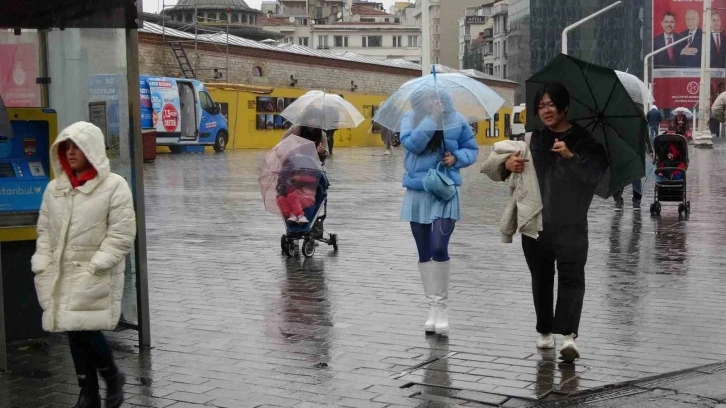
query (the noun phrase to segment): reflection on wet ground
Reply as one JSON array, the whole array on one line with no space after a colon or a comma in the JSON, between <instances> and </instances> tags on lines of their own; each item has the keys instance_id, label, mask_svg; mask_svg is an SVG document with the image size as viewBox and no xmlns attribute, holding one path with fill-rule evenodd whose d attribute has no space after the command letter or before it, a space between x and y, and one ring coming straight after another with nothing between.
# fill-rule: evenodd
<instances>
[{"instance_id":1,"label":"reflection on wet ground","mask_svg":"<svg viewBox=\"0 0 726 408\"><path fill-rule=\"evenodd\" d=\"M726 191L726 150L720 144L712 151L693 151L689 182L693 210L689 221L679 220L676 207L664 207L662 218L654 219L647 213L614 213L610 201L596 199L592 207L586 299L579 343L583 358L575 364L560 364L555 351L539 352L534 348L535 332L528 273L519 244L501 245L497 225L507 199L505 186L487 182L475 167L465 172L463 220L452 237L451 337L424 337L422 326L426 311L416 263L415 248L408 226L397 221L401 199L402 155L386 157L377 149L338 150L327 166L332 184L326 229L340 235L340 252L336 254L323 244L312 259L290 258L280 255L281 222L263 211L256 177L262 153L236 151L218 155L163 155L145 168L153 350L139 354L132 331L111 333L120 363L129 374L129 406L171 407L324 406L438 406L487 404L516 406L518 399L554 398L595 387L726 360L726 277L723 273L726 211L723 201ZM53 336L47 346L13 347L10 358L13 372L0 377L0 406L72 406L77 392L69 352L62 336Z\"/></svg>"}]
</instances>

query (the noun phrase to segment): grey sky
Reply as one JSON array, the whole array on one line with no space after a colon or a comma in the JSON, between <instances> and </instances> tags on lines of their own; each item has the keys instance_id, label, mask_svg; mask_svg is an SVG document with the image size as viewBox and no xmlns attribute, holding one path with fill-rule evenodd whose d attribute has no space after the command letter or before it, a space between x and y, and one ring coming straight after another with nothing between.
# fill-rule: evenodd
<instances>
[{"instance_id":1,"label":"grey sky","mask_svg":"<svg viewBox=\"0 0 726 408\"><path fill-rule=\"evenodd\" d=\"M161 8L162 0L143 0L144 11L153 13L158 12ZM246 3L251 7L258 9L262 8L261 7L262 0L246 0ZM388 8L394 4L395 0L378 0L381 2ZM177 0L163 0L163 4L167 6L167 8L177 2Z\"/></svg>"}]
</instances>

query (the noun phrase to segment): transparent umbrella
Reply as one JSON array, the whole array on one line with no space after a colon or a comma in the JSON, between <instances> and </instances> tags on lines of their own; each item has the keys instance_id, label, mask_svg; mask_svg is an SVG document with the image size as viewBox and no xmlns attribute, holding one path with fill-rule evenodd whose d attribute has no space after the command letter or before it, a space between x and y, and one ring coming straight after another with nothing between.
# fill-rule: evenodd
<instances>
[{"instance_id":1,"label":"transparent umbrella","mask_svg":"<svg viewBox=\"0 0 726 408\"><path fill-rule=\"evenodd\" d=\"M278 196L287 194L290 189L305 188L316 189L323 171L322 164L319 159L317 149L312 141L293 135L282 140L277 146L265 154L259 178L259 182L265 210L273 214L282 215L277 203Z\"/></svg>"},{"instance_id":2,"label":"transparent umbrella","mask_svg":"<svg viewBox=\"0 0 726 408\"><path fill-rule=\"evenodd\" d=\"M671 112L674 116L680 113L684 113L686 116L689 119L693 117L693 113L687 108L683 107L678 107Z\"/></svg>"},{"instance_id":3,"label":"transparent umbrella","mask_svg":"<svg viewBox=\"0 0 726 408\"><path fill-rule=\"evenodd\" d=\"M282 116L294 125L304 126L327 130L334 129L354 128L364 121L363 115L349 102L344 99L339 95L327 93L318 90L310 91L303 95L281 112Z\"/></svg>"},{"instance_id":4,"label":"transparent umbrella","mask_svg":"<svg viewBox=\"0 0 726 408\"><path fill-rule=\"evenodd\" d=\"M482 83L474 79L458 73L448 73L438 74L434 72L432 74L411 80L402 85L394 94L389 97L378 111L373 119L377 123L395 132L400 132L404 116L411 111L418 115L425 115L434 120L438 130L442 130L461 125L461 119L457 112L467 121L471 123L487 119L493 116L505 102L497 93Z\"/></svg>"},{"instance_id":5,"label":"transparent umbrella","mask_svg":"<svg viewBox=\"0 0 726 408\"><path fill-rule=\"evenodd\" d=\"M641 105L653 103L655 99L645 83L635 76L626 72L615 70L615 72L622 84L633 101Z\"/></svg>"}]
</instances>

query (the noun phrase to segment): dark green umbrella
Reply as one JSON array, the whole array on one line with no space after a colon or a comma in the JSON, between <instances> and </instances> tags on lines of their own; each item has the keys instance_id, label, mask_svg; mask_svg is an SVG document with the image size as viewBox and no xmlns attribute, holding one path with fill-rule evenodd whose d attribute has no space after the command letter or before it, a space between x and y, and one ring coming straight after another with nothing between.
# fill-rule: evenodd
<instances>
[{"instance_id":1,"label":"dark green umbrella","mask_svg":"<svg viewBox=\"0 0 726 408\"><path fill-rule=\"evenodd\" d=\"M645 137L647 137L647 123L645 119L642 106L633 102L614 70L586 62L561 53L545 67L526 81L527 111L527 131L544 128L544 126L537 116L537 110L534 106L534 99L537 92L548 82L560 82L566 87L570 95L570 104L567 119L571 122L576 122L592 133L595 137L607 150L609 166L596 191L597 195L606 198L618 190L645 176Z\"/></svg>"}]
</instances>

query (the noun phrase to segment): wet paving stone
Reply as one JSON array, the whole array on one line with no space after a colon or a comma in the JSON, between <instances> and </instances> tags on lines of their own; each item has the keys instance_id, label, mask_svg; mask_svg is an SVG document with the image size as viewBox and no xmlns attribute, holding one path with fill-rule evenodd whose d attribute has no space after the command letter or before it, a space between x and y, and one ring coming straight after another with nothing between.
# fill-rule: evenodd
<instances>
[{"instance_id":1,"label":"wet paving stone","mask_svg":"<svg viewBox=\"0 0 726 408\"><path fill-rule=\"evenodd\" d=\"M417 269L415 247L408 225L397 220L402 200L402 155L384 156L379 149L339 149L327 165L331 183L327 230L340 236L339 253L322 243L312 259L288 258L279 252L283 223L263 210L257 180L262 151L233 151L222 154L161 155L154 164L145 165L147 229L153 349L138 353L134 331L109 332L121 366L129 375L127 406L175 408L191 407L446 406L525 406L528 401L561 397L583 390L726 360L726 252L722 250L726 237L726 144L717 144L714 150L694 150L688 177L692 214L689 220L679 220L675 206L664 206L661 218L651 218L645 204L653 196L650 182L643 212L613 212L613 202L595 198L590 215L590 246L585 303L579 342L582 358L574 364L561 364L554 353L539 353L534 347L535 335L529 276L518 238L514 244L501 244L497 224L507 200L507 187L487 181L476 166L464 172L463 217L452 237L451 332L449 339L423 336L426 307ZM12 407L73 406L77 393L71 359L64 336L52 336L46 348L10 349L11 374L0 375L0 405Z\"/></svg>"}]
</instances>

